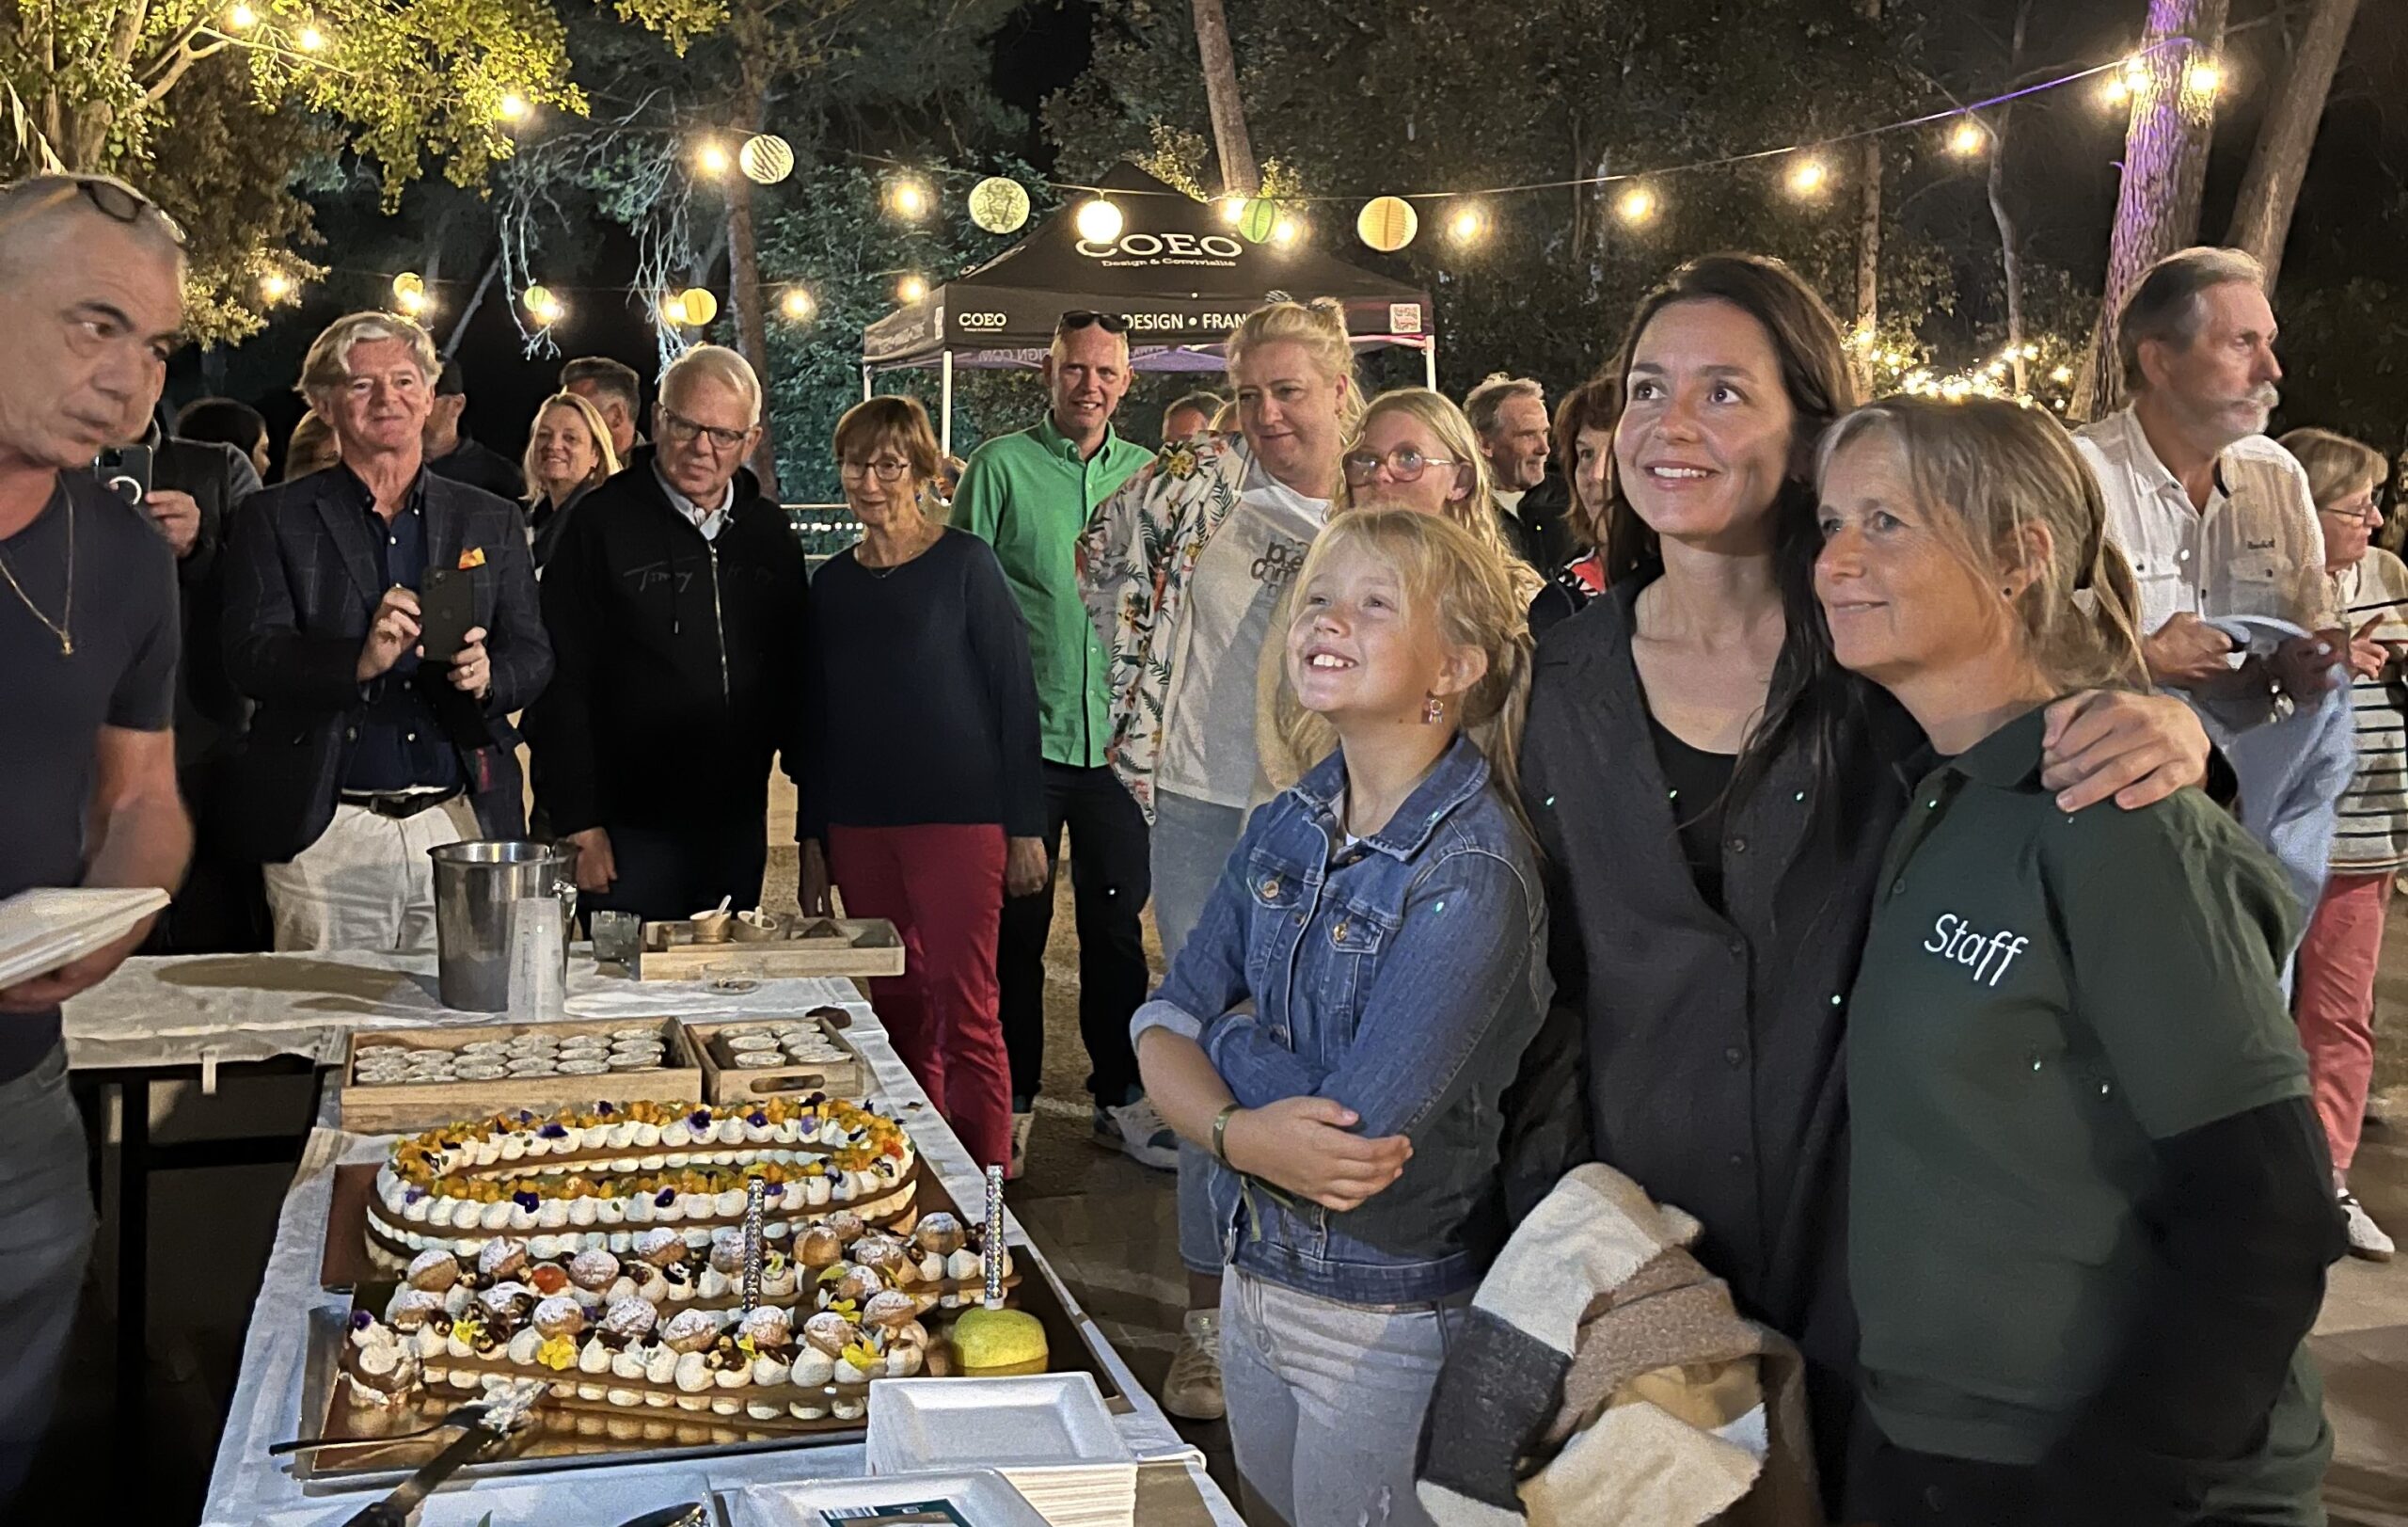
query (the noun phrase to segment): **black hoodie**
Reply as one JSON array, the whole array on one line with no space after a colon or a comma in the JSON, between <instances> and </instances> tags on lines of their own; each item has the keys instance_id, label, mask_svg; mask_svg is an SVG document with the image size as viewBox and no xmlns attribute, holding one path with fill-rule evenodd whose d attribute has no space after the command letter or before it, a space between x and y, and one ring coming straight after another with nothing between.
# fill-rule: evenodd
<instances>
[{"instance_id":1,"label":"black hoodie","mask_svg":"<svg viewBox=\"0 0 2408 1527\"><path fill-rule=\"evenodd\" d=\"M646 446L632 453L628 468L579 499L543 572L541 605L555 654L555 676L527 730L540 767L539 803L561 836L595 826L719 829L765 820L768 773L773 755L783 754L789 776L800 773L809 621L806 559L782 507L761 494L752 473L740 469L717 539L708 541L666 494Z\"/></svg>"}]
</instances>

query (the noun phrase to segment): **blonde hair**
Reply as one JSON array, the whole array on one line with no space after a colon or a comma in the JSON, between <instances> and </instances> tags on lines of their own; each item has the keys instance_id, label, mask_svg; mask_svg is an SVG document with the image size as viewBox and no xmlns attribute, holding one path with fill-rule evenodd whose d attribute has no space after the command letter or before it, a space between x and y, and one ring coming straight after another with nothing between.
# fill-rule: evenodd
<instances>
[{"instance_id":1,"label":"blonde hair","mask_svg":"<svg viewBox=\"0 0 2408 1527\"><path fill-rule=\"evenodd\" d=\"M293 430L288 440L281 482L290 482L334 466L341 461L341 445L331 426L324 417L313 410L305 412Z\"/></svg>"},{"instance_id":2,"label":"blonde hair","mask_svg":"<svg viewBox=\"0 0 2408 1527\"><path fill-rule=\"evenodd\" d=\"M349 357L357 343L389 340L405 342L431 391L442 371L442 362L430 333L409 318L380 311L359 311L336 319L315 338L305 356L296 390L315 407L341 390L350 380Z\"/></svg>"},{"instance_id":3,"label":"blonde hair","mask_svg":"<svg viewBox=\"0 0 2408 1527\"><path fill-rule=\"evenodd\" d=\"M1305 305L1291 301L1275 302L1248 314L1232 332L1224 346L1227 368L1233 376L1247 353L1259 345L1291 342L1305 347L1316 370L1328 379L1343 379L1346 385L1337 408L1341 431L1351 433L1362 415L1365 395L1340 302L1323 296Z\"/></svg>"},{"instance_id":4,"label":"blonde hair","mask_svg":"<svg viewBox=\"0 0 2408 1527\"><path fill-rule=\"evenodd\" d=\"M1815 473L1818 488L1838 453L1868 436L1888 440L1900 451L1918 506L1932 511L1932 528L1976 578L1992 586L2019 567L2032 578L2011 605L2028 658L2060 692L2097 688L2146 689L2133 577L2123 556L2106 538L2106 507L2100 488L2065 431L2050 415L2003 399L1894 396L1856 409L1836 422L1820 444ZM2045 563L2031 562L2029 528L2048 530L2050 551Z\"/></svg>"},{"instance_id":5,"label":"blonde hair","mask_svg":"<svg viewBox=\"0 0 2408 1527\"><path fill-rule=\"evenodd\" d=\"M531 501L542 497L544 490L539 485L537 438L546 414L556 407L567 407L578 413L590 435L596 451L596 463L580 486L596 485L620 470L608 424L594 403L580 394L562 390L542 402L535 413L527 446L522 456L522 473Z\"/></svg>"},{"instance_id":6,"label":"blonde hair","mask_svg":"<svg viewBox=\"0 0 2408 1527\"><path fill-rule=\"evenodd\" d=\"M1401 509L1359 511L1333 518L1315 540L1292 585L1300 596L1323 565L1341 549L1356 547L1399 574L1408 612L1437 621L1442 640L1450 645L1476 648L1487 658L1485 673L1450 704L1456 726L1485 755L1501 799L1519 828L1535 840L1517 788L1519 750L1529 688L1533 644L1527 619L1527 597L1518 594L1507 564L1453 519ZM1284 661L1287 629L1271 633L1284 651L1275 714L1282 742L1299 756L1319 760L1336 744L1335 731L1324 718L1300 707Z\"/></svg>"},{"instance_id":7,"label":"blonde hair","mask_svg":"<svg viewBox=\"0 0 2408 1527\"><path fill-rule=\"evenodd\" d=\"M668 401L689 376L712 378L736 391L745 400L750 415L749 425L758 425L762 412L762 390L758 377L748 361L737 352L725 346L704 344L689 348L670 364L659 379L656 393L663 406L674 407Z\"/></svg>"},{"instance_id":8,"label":"blonde hair","mask_svg":"<svg viewBox=\"0 0 2408 1527\"><path fill-rule=\"evenodd\" d=\"M1374 419L1388 413L1405 413L1430 432L1456 463L1454 470L1472 473L1471 489L1466 497L1448 501L1445 516L1467 531L1493 554L1511 563L1518 557L1505 540L1493 495L1493 478L1465 413L1442 394L1425 388L1402 388L1384 392L1370 402L1348 438L1346 449L1350 452L1359 446ZM1354 489L1341 471L1339 487L1332 504L1333 513L1354 511Z\"/></svg>"},{"instance_id":9,"label":"blonde hair","mask_svg":"<svg viewBox=\"0 0 2408 1527\"><path fill-rule=\"evenodd\" d=\"M2381 452L2335 432L2313 427L2295 429L2285 434L2277 442L2299 461L2308 478L2312 501L2320 510L2365 489L2380 486L2389 475L2390 464Z\"/></svg>"}]
</instances>

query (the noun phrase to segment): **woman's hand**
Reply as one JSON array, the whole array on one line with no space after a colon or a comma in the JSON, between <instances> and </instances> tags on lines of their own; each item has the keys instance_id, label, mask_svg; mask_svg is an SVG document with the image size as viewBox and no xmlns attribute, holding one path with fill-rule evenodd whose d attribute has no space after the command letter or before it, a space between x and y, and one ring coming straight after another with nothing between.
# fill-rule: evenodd
<instances>
[{"instance_id":1,"label":"woman's hand","mask_svg":"<svg viewBox=\"0 0 2408 1527\"><path fill-rule=\"evenodd\" d=\"M1045 890L1050 877L1050 867L1044 841L1037 837L1009 837L1007 841L1007 855L1005 872L1005 890L1007 897L1023 897L1037 894Z\"/></svg>"},{"instance_id":2,"label":"woman's hand","mask_svg":"<svg viewBox=\"0 0 2408 1527\"><path fill-rule=\"evenodd\" d=\"M2059 809L2071 813L2112 797L2117 806L2131 811L2204 782L2210 747L2200 722L2186 704L2173 697L2092 690L2055 702L2047 708L2043 739L2043 786L2057 792Z\"/></svg>"},{"instance_id":3,"label":"woman's hand","mask_svg":"<svg viewBox=\"0 0 2408 1527\"><path fill-rule=\"evenodd\" d=\"M811 917L832 916L830 877L822 847L816 839L805 839L801 844L798 888L798 901L802 915Z\"/></svg>"},{"instance_id":4,"label":"woman's hand","mask_svg":"<svg viewBox=\"0 0 2408 1527\"><path fill-rule=\"evenodd\" d=\"M1409 1138L1401 1135L1369 1140L1350 1131L1360 1121L1354 1111L1332 1100L1310 1096L1284 1099L1259 1109L1241 1109L1229 1118L1223 1136L1229 1166L1339 1213L1352 1210L1397 1181L1413 1152Z\"/></svg>"}]
</instances>

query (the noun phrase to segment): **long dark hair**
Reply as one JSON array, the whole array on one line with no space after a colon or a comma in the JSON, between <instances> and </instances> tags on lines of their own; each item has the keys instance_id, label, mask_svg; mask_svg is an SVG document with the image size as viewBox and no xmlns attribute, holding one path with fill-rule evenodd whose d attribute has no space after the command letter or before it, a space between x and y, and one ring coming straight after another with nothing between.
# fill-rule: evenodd
<instances>
[{"instance_id":1,"label":"long dark hair","mask_svg":"<svg viewBox=\"0 0 2408 1527\"><path fill-rule=\"evenodd\" d=\"M1769 256L1719 252L1687 262L1640 301L1610 367L1600 377L1613 388L1611 418L1619 422L1634 353L1650 323L1669 306L1709 299L1735 307L1762 326L1778 358L1784 392L1796 416L1792 465L1805 474L1785 479L1774 504L1775 562L1787 630L1773 674L1764 713L1751 732L1733 774L1730 800L1743 801L1794 738L1808 743L1818 792L1831 800L1839 771L1840 733L1855 699L1849 677L1836 663L1813 584L1813 567L1819 547L1816 494L1811 472L1812 448L1832 422L1857 406L1857 392L1839 324L1815 291L1785 263ZM1652 578L1661 571L1660 545L1627 498L1616 465L1608 462L1605 567L1608 583L1634 577Z\"/></svg>"}]
</instances>

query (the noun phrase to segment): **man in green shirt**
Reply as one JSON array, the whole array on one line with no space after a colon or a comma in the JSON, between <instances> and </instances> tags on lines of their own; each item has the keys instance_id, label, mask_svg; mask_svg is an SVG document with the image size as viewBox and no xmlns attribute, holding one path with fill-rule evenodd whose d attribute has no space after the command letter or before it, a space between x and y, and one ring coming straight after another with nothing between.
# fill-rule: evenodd
<instances>
[{"instance_id":1,"label":"man in green shirt","mask_svg":"<svg viewBox=\"0 0 2408 1527\"><path fill-rule=\"evenodd\" d=\"M1177 1166L1176 1139L1143 1093L1128 1030L1149 983L1140 917L1150 892L1148 831L1138 807L1106 764L1108 661L1079 596L1073 549L1096 508L1152 459L1151 452L1117 435L1110 422L1131 381L1126 325L1112 314L1064 313L1043 368L1051 403L1048 417L1034 427L989 440L967 462L953 501L955 524L991 544L1026 619L1038 694L1047 815L1044 836L1050 864L1058 865L1062 834L1069 827L1080 963L1080 1015L1098 1137L1149 1166L1168 1171ZM1001 1017L1012 1072L1014 1125L1011 1173L1019 1175L1042 1071L1044 961L1054 906L1051 881L1042 893L1006 900L998 948Z\"/></svg>"}]
</instances>

